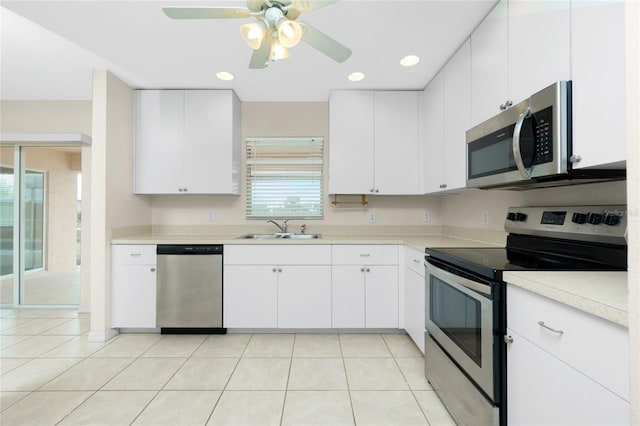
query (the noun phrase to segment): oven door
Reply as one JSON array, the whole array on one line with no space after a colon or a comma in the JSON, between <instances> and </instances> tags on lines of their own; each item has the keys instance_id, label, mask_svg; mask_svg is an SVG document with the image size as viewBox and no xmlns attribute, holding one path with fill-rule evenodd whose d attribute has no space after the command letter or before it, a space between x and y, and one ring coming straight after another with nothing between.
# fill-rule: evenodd
<instances>
[{"instance_id":1,"label":"oven door","mask_svg":"<svg viewBox=\"0 0 640 426\"><path fill-rule=\"evenodd\" d=\"M457 364L484 392L491 400L495 401L494 388L494 364L493 305L491 285L454 274L436 266L428 260L425 263L427 269L425 294L426 308L425 324L428 332L442 348Z\"/></svg>"}]
</instances>

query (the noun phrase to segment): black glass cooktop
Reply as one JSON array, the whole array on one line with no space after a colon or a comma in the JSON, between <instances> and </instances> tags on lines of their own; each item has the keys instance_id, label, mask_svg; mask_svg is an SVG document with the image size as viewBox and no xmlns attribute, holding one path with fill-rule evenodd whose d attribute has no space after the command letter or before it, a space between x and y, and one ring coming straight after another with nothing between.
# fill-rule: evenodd
<instances>
[{"instance_id":1,"label":"black glass cooktop","mask_svg":"<svg viewBox=\"0 0 640 426\"><path fill-rule=\"evenodd\" d=\"M626 247L612 246L597 246L581 243L576 246L571 242L571 247L567 247L567 243L560 240L546 246L541 246L533 241L526 241L525 247L509 248L486 247L482 248L431 248L424 250L427 256L442 264L461 269L490 278L502 280L502 271L517 271L536 270L540 271L553 270L579 271L584 270L626 270Z\"/></svg>"}]
</instances>

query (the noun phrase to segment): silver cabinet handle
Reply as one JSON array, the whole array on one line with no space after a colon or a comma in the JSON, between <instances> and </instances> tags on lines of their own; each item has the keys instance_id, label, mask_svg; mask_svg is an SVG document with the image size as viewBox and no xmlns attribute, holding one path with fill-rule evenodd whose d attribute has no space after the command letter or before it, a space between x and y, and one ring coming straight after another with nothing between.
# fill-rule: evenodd
<instances>
[{"instance_id":1,"label":"silver cabinet handle","mask_svg":"<svg viewBox=\"0 0 640 426\"><path fill-rule=\"evenodd\" d=\"M364 253L360 254L360 257L370 257L370 254L368 253Z\"/></svg>"},{"instance_id":2,"label":"silver cabinet handle","mask_svg":"<svg viewBox=\"0 0 640 426\"><path fill-rule=\"evenodd\" d=\"M278 268L278 272L281 273L283 271L282 268Z\"/></svg>"},{"instance_id":3,"label":"silver cabinet handle","mask_svg":"<svg viewBox=\"0 0 640 426\"><path fill-rule=\"evenodd\" d=\"M139 257L143 254L139 253L131 253L130 256L133 257Z\"/></svg>"},{"instance_id":4,"label":"silver cabinet handle","mask_svg":"<svg viewBox=\"0 0 640 426\"><path fill-rule=\"evenodd\" d=\"M370 268L366 268L365 270L367 273L370 272Z\"/></svg>"},{"instance_id":5,"label":"silver cabinet handle","mask_svg":"<svg viewBox=\"0 0 640 426\"><path fill-rule=\"evenodd\" d=\"M528 106L520 115L515 125L512 141L512 149L516 165L521 175L525 179L530 179L532 170L530 168L526 168L523 161L521 152L520 147L520 137L523 123L526 118L531 115L531 110Z\"/></svg>"},{"instance_id":6,"label":"silver cabinet handle","mask_svg":"<svg viewBox=\"0 0 640 426\"><path fill-rule=\"evenodd\" d=\"M273 268L272 271L273 272L275 273L277 270L277 268Z\"/></svg>"},{"instance_id":7,"label":"silver cabinet handle","mask_svg":"<svg viewBox=\"0 0 640 426\"><path fill-rule=\"evenodd\" d=\"M510 335L504 335L503 339L506 344L510 344L513 343L514 340L512 336Z\"/></svg>"},{"instance_id":8,"label":"silver cabinet handle","mask_svg":"<svg viewBox=\"0 0 640 426\"><path fill-rule=\"evenodd\" d=\"M419 259L413 259L413 262L418 263L419 263L423 260Z\"/></svg>"},{"instance_id":9,"label":"silver cabinet handle","mask_svg":"<svg viewBox=\"0 0 640 426\"><path fill-rule=\"evenodd\" d=\"M564 332L563 330L557 329L552 328L548 326L543 322L545 321L538 321L538 325L552 332L559 334L563 334Z\"/></svg>"},{"instance_id":10,"label":"silver cabinet handle","mask_svg":"<svg viewBox=\"0 0 640 426\"><path fill-rule=\"evenodd\" d=\"M365 268L363 268L365 267L361 268L361 272L365 272Z\"/></svg>"},{"instance_id":11,"label":"silver cabinet handle","mask_svg":"<svg viewBox=\"0 0 640 426\"><path fill-rule=\"evenodd\" d=\"M508 99L505 103L500 105L500 110L503 111L507 109L513 105L513 102L509 100Z\"/></svg>"},{"instance_id":12,"label":"silver cabinet handle","mask_svg":"<svg viewBox=\"0 0 640 426\"><path fill-rule=\"evenodd\" d=\"M151 272L155 272L156 270L156 268L151 268L150 270Z\"/></svg>"}]
</instances>

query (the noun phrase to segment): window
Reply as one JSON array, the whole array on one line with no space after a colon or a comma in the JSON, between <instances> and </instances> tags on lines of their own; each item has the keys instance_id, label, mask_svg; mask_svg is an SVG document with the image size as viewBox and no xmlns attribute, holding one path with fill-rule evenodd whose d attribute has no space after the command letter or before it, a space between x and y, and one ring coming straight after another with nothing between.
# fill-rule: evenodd
<instances>
[{"instance_id":1,"label":"window","mask_svg":"<svg viewBox=\"0 0 640 426\"><path fill-rule=\"evenodd\" d=\"M269 219L274 218L285 219L294 218L323 219L323 138L247 138L246 143L247 174L246 183L246 218L251 219Z\"/></svg>"}]
</instances>

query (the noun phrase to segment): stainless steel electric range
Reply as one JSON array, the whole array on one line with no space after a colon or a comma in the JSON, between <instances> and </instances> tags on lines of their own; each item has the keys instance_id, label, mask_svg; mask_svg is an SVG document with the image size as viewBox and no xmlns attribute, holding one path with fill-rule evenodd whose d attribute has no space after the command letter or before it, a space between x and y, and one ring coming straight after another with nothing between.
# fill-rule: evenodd
<instances>
[{"instance_id":1,"label":"stainless steel electric range","mask_svg":"<svg viewBox=\"0 0 640 426\"><path fill-rule=\"evenodd\" d=\"M425 352L425 372L427 378L457 423L463 425L506 425L506 378L507 370L505 337L506 329L506 286L502 277L504 271L551 270L579 271L592 270L627 270L626 217L626 205L604 206L520 207L509 208L505 223L505 230L508 234L506 247L470 248L428 248L425 252L426 279Z\"/></svg>"}]
</instances>

